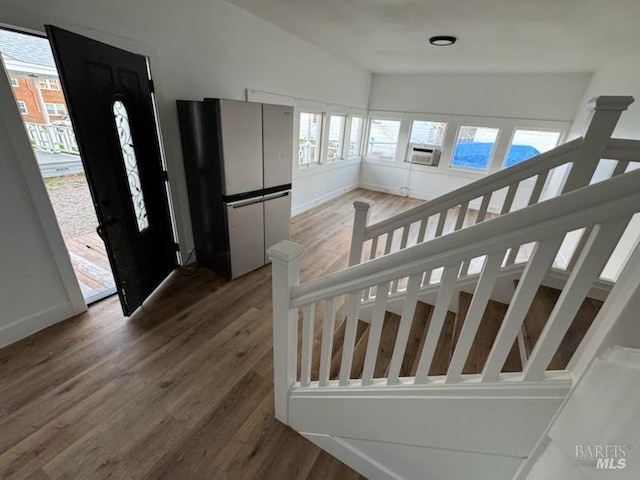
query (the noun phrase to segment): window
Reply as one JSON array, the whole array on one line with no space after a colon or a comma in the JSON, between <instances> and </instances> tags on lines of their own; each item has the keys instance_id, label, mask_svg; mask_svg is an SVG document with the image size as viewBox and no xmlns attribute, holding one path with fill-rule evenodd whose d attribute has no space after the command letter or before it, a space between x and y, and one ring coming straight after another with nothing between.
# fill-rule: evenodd
<instances>
[{"instance_id":1,"label":"window","mask_svg":"<svg viewBox=\"0 0 640 480\"><path fill-rule=\"evenodd\" d=\"M126 171L129 189L136 217L137 226L139 232L146 230L149 226L145 200L141 185L138 165L129 123L129 119L127 110L124 104L120 100L116 100L113 105L113 113L116 125L122 156Z\"/></svg>"},{"instance_id":2,"label":"window","mask_svg":"<svg viewBox=\"0 0 640 480\"><path fill-rule=\"evenodd\" d=\"M349 136L348 157L354 157L360 155L360 149L362 137L363 118L358 116L352 116L351 119L350 131Z\"/></svg>"},{"instance_id":3,"label":"window","mask_svg":"<svg viewBox=\"0 0 640 480\"><path fill-rule=\"evenodd\" d=\"M17 104L19 112L23 115L27 115L28 114L28 110L25 102L21 101L17 101Z\"/></svg>"},{"instance_id":4,"label":"window","mask_svg":"<svg viewBox=\"0 0 640 480\"><path fill-rule=\"evenodd\" d=\"M10 78L11 82L11 86L14 87L19 87L19 82L18 78L14 77L12 77Z\"/></svg>"},{"instance_id":5,"label":"window","mask_svg":"<svg viewBox=\"0 0 640 480\"><path fill-rule=\"evenodd\" d=\"M339 115L330 115L329 118L328 145L327 143L327 161L331 162L336 161L342 158L343 145L344 139L344 133L346 122L345 116Z\"/></svg>"},{"instance_id":6,"label":"window","mask_svg":"<svg viewBox=\"0 0 640 480\"><path fill-rule=\"evenodd\" d=\"M525 129L516 129L504 163L504 168L508 168L552 149L556 147L560 138L561 132L555 131L529 130Z\"/></svg>"},{"instance_id":7,"label":"window","mask_svg":"<svg viewBox=\"0 0 640 480\"><path fill-rule=\"evenodd\" d=\"M308 113L302 112L300 115L299 138L299 165L307 165L319 163L319 144L322 119L322 115L317 113Z\"/></svg>"},{"instance_id":8,"label":"window","mask_svg":"<svg viewBox=\"0 0 640 480\"><path fill-rule=\"evenodd\" d=\"M436 146L442 146L446 125L444 122L438 122L415 120L412 124L410 135L410 144Z\"/></svg>"},{"instance_id":9,"label":"window","mask_svg":"<svg viewBox=\"0 0 640 480\"><path fill-rule=\"evenodd\" d=\"M48 114L53 115L66 115L66 109L64 104L54 103L45 103L46 110Z\"/></svg>"},{"instance_id":10,"label":"window","mask_svg":"<svg viewBox=\"0 0 640 480\"><path fill-rule=\"evenodd\" d=\"M395 160L398 139L401 122L398 120L388 120L371 118L369 137L367 143L367 156L382 159L391 160Z\"/></svg>"},{"instance_id":11,"label":"window","mask_svg":"<svg viewBox=\"0 0 640 480\"><path fill-rule=\"evenodd\" d=\"M58 80L54 78L40 78L39 81L39 85L41 89L46 90L53 90L58 91L60 90L60 86Z\"/></svg>"},{"instance_id":12,"label":"window","mask_svg":"<svg viewBox=\"0 0 640 480\"><path fill-rule=\"evenodd\" d=\"M452 167L484 171L488 168L499 132L498 128L472 126L461 126L458 133L458 136L451 163Z\"/></svg>"}]
</instances>

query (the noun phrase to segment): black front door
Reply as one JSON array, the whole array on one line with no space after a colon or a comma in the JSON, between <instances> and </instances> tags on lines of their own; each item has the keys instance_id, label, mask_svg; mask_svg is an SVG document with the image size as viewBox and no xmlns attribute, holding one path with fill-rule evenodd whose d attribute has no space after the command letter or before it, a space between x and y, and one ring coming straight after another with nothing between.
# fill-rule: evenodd
<instances>
[{"instance_id":1,"label":"black front door","mask_svg":"<svg viewBox=\"0 0 640 480\"><path fill-rule=\"evenodd\" d=\"M106 246L124 313L129 316L157 287L177 265L176 250L170 215L163 167L146 58L81 36L53 26L46 26L56 61L100 225L99 230Z\"/></svg>"}]
</instances>

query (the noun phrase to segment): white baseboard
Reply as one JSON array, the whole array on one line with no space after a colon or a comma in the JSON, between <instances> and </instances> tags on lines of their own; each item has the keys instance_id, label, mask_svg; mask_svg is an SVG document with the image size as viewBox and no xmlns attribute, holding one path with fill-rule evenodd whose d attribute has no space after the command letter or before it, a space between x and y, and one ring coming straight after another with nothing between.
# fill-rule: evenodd
<instances>
[{"instance_id":1,"label":"white baseboard","mask_svg":"<svg viewBox=\"0 0 640 480\"><path fill-rule=\"evenodd\" d=\"M317 206L358 188L360 184L354 183L341 188L327 193L321 196L301 204L292 207L292 217L300 214L313 208Z\"/></svg>"},{"instance_id":2,"label":"white baseboard","mask_svg":"<svg viewBox=\"0 0 640 480\"><path fill-rule=\"evenodd\" d=\"M403 478L395 474L357 449L338 438L328 435L308 433L301 432L301 435L368 479L375 480L404 480Z\"/></svg>"},{"instance_id":3,"label":"white baseboard","mask_svg":"<svg viewBox=\"0 0 640 480\"><path fill-rule=\"evenodd\" d=\"M76 315L70 303L50 308L14 322L8 325L0 327L0 348L16 342L48 327Z\"/></svg>"}]
</instances>

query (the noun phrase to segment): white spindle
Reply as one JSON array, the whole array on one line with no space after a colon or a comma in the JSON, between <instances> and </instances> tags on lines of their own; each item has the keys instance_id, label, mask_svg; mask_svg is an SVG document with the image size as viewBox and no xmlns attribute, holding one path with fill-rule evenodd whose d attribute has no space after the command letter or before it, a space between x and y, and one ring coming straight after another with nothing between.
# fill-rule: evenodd
<instances>
[{"instance_id":1,"label":"white spindle","mask_svg":"<svg viewBox=\"0 0 640 480\"><path fill-rule=\"evenodd\" d=\"M515 246L510 248L509 252L505 261L505 266L512 265L514 264L517 258L520 248L520 246Z\"/></svg>"},{"instance_id":2,"label":"white spindle","mask_svg":"<svg viewBox=\"0 0 640 480\"><path fill-rule=\"evenodd\" d=\"M479 212L476 219L476 223L482 223L484 220L489 207L490 202L492 194L493 193L488 193L484 195L483 195Z\"/></svg>"},{"instance_id":3,"label":"white spindle","mask_svg":"<svg viewBox=\"0 0 640 480\"><path fill-rule=\"evenodd\" d=\"M376 363L386 310L386 305L390 286L388 281L377 285L376 292L376 297L373 309L372 319L369 329L369 334L366 353L362 378L362 385L371 385Z\"/></svg>"},{"instance_id":4,"label":"white spindle","mask_svg":"<svg viewBox=\"0 0 640 480\"><path fill-rule=\"evenodd\" d=\"M584 249L588 239L592 232L594 226L589 226L584 229L569 259L566 270L567 268L568 272L573 270L581 253Z\"/></svg>"},{"instance_id":5,"label":"white spindle","mask_svg":"<svg viewBox=\"0 0 640 480\"><path fill-rule=\"evenodd\" d=\"M432 313L425 342L420 357L414 381L415 384L423 384L427 383L428 375L431 365L441 334L442 330L455 290L455 284L458 276L459 264L444 267L441 284L435 306Z\"/></svg>"},{"instance_id":6,"label":"white spindle","mask_svg":"<svg viewBox=\"0 0 640 480\"><path fill-rule=\"evenodd\" d=\"M394 233L393 229L392 231L387 232L387 234L384 251L384 255L385 255L389 254L391 250Z\"/></svg>"},{"instance_id":7,"label":"white spindle","mask_svg":"<svg viewBox=\"0 0 640 480\"><path fill-rule=\"evenodd\" d=\"M500 216L510 212L516 194L518 189L519 183L516 183L509 186L501 211Z\"/></svg>"},{"instance_id":8,"label":"white spindle","mask_svg":"<svg viewBox=\"0 0 640 480\"><path fill-rule=\"evenodd\" d=\"M301 378L300 380L301 386L307 386L310 384L311 376L312 358L313 350L314 325L315 309L315 304L311 304L303 307L302 345L301 366Z\"/></svg>"},{"instance_id":9,"label":"white spindle","mask_svg":"<svg viewBox=\"0 0 640 480\"><path fill-rule=\"evenodd\" d=\"M614 177L620 175L624 173L628 167L629 163L629 161L627 161L619 160L616 165L613 171L611 176Z\"/></svg>"},{"instance_id":10,"label":"white spindle","mask_svg":"<svg viewBox=\"0 0 640 480\"><path fill-rule=\"evenodd\" d=\"M417 242L418 244L423 242L425 237L427 227L429 218L425 218L420 221L420 225L418 234L417 238Z\"/></svg>"},{"instance_id":11,"label":"white spindle","mask_svg":"<svg viewBox=\"0 0 640 480\"><path fill-rule=\"evenodd\" d=\"M454 230L456 231L459 230L463 227L465 218L466 218L468 207L469 202L463 202L460 206L460 208L456 222Z\"/></svg>"},{"instance_id":12,"label":"white spindle","mask_svg":"<svg viewBox=\"0 0 640 480\"><path fill-rule=\"evenodd\" d=\"M547 169L546 171L540 172L537 177L533 190L528 202L528 205L532 205L538 203L542 192L546 184L549 172Z\"/></svg>"},{"instance_id":13,"label":"white spindle","mask_svg":"<svg viewBox=\"0 0 640 480\"><path fill-rule=\"evenodd\" d=\"M332 350L335 328L335 315L336 311L334 298L331 298L324 301L323 324L321 351L320 367L319 372L319 382L320 386L326 386L329 381L331 360L332 358Z\"/></svg>"},{"instance_id":14,"label":"white spindle","mask_svg":"<svg viewBox=\"0 0 640 480\"><path fill-rule=\"evenodd\" d=\"M482 382L493 382L498 380L499 374L519 332L532 302L544 277L549 269L562 242L564 235L560 235L550 239L541 241L537 243L528 261L506 313L483 370L482 377Z\"/></svg>"},{"instance_id":15,"label":"white spindle","mask_svg":"<svg viewBox=\"0 0 640 480\"><path fill-rule=\"evenodd\" d=\"M291 289L299 283L300 261L304 251L303 247L289 241L281 241L266 251L272 263L273 332L274 372L274 405L276 418L282 422L288 425L288 393L290 388L296 381L297 366L298 308L290 308L291 294Z\"/></svg>"},{"instance_id":16,"label":"white spindle","mask_svg":"<svg viewBox=\"0 0 640 480\"><path fill-rule=\"evenodd\" d=\"M362 259L362 253L368 219L370 204L366 202L356 201L355 200L354 205L355 212L354 217L354 223L352 233L351 245L349 257L349 266L355 265L360 263Z\"/></svg>"},{"instance_id":17,"label":"white spindle","mask_svg":"<svg viewBox=\"0 0 640 480\"><path fill-rule=\"evenodd\" d=\"M345 386L349 384L350 376L353 360L359 312L360 296L359 292L354 292L348 295L347 304L347 316L345 334L341 361L341 365L339 377L339 386Z\"/></svg>"},{"instance_id":18,"label":"white spindle","mask_svg":"<svg viewBox=\"0 0 640 480\"><path fill-rule=\"evenodd\" d=\"M434 238L437 238L441 236L444 230L444 228L446 220L448 213L448 209L447 211L446 209L441 212L440 212Z\"/></svg>"},{"instance_id":19,"label":"white spindle","mask_svg":"<svg viewBox=\"0 0 640 480\"><path fill-rule=\"evenodd\" d=\"M604 267L628 223L630 217L602 225L598 225L594 227L578 260L554 308L551 313L524 369L523 381L537 381L542 379L545 371L557 349L574 319L591 286Z\"/></svg>"},{"instance_id":20,"label":"white spindle","mask_svg":"<svg viewBox=\"0 0 640 480\"><path fill-rule=\"evenodd\" d=\"M402 232L401 242L400 249L402 249L406 248L410 231L410 224L403 227Z\"/></svg>"},{"instance_id":21,"label":"white spindle","mask_svg":"<svg viewBox=\"0 0 640 480\"><path fill-rule=\"evenodd\" d=\"M486 259L459 337L445 380L446 383L456 383L460 381L461 375L480 322L483 316L504 257L505 252L491 253Z\"/></svg>"},{"instance_id":22,"label":"white spindle","mask_svg":"<svg viewBox=\"0 0 640 480\"><path fill-rule=\"evenodd\" d=\"M369 259L371 260L375 258L376 257L378 242L378 236L377 236L372 239L370 256Z\"/></svg>"},{"instance_id":23,"label":"white spindle","mask_svg":"<svg viewBox=\"0 0 640 480\"><path fill-rule=\"evenodd\" d=\"M390 364L387 382L388 385L393 385L398 383L399 375L414 317L420 286L420 282L422 278L422 274L410 276L408 284L402 312L400 324Z\"/></svg>"}]
</instances>

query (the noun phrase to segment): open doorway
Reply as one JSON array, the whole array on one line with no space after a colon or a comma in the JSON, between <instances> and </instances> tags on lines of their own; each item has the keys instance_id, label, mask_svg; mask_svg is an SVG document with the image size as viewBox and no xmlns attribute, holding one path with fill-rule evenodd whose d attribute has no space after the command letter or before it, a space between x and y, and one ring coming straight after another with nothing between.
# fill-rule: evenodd
<instances>
[{"instance_id":1,"label":"open doorway","mask_svg":"<svg viewBox=\"0 0 640 480\"><path fill-rule=\"evenodd\" d=\"M0 51L6 71L11 83L13 93L59 225L77 278L86 303L89 304L116 293L116 286L104 244L97 232L98 222L78 148L74 131L49 42L47 38L0 28Z\"/></svg>"}]
</instances>

